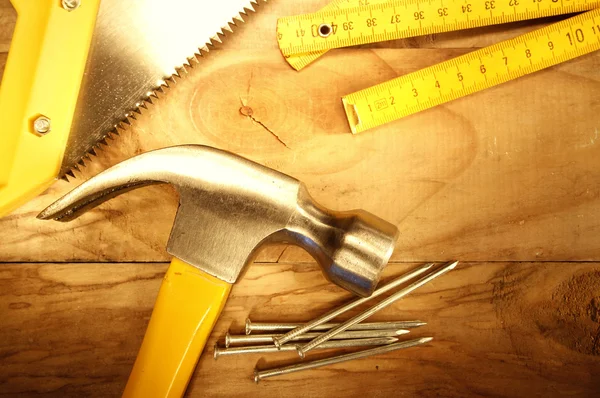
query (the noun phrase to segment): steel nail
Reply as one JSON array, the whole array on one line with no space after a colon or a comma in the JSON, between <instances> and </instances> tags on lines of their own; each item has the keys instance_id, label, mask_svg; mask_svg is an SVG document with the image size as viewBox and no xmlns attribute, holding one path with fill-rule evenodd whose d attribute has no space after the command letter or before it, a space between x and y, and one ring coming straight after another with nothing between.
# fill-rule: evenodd
<instances>
[{"instance_id":1,"label":"steel nail","mask_svg":"<svg viewBox=\"0 0 600 398\"><path fill-rule=\"evenodd\" d=\"M459 261L455 261L446 264L436 271L432 272L393 294L384 300L340 325L322 334L308 343L298 347L298 355L303 358L305 353L315 348L319 345L330 339L335 335L343 331L367 318L382 309L397 301L419 287L455 268Z\"/></svg>"},{"instance_id":2,"label":"steel nail","mask_svg":"<svg viewBox=\"0 0 600 398\"><path fill-rule=\"evenodd\" d=\"M383 294L408 281L430 269L433 265L433 263L429 263L408 272L393 280L389 283L375 290L371 296L354 300L321 316L284 334L284 335L273 340L275 346L279 346L320 325L366 302Z\"/></svg>"},{"instance_id":3,"label":"steel nail","mask_svg":"<svg viewBox=\"0 0 600 398\"><path fill-rule=\"evenodd\" d=\"M433 339L431 336L422 338L396 343L356 352L308 362L304 362L285 367L270 369L261 371L255 370L254 375L254 379L256 383L263 379L272 377L320 367L339 363L362 358L386 353L400 349L407 348L427 343Z\"/></svg>"},{"instance_id":4,"label":"steel nail","mask_svg":"<svg viewBox=\"0 0 600 398\"><path fill-rule=\"evenodd\" d=\"M394 337L409 333L409 330L403 329L399 329L395 330L369 330L347 331L337 335L332 339L351 339L364 338L387 337ZM282 336L277 334L231 335L228 331L225 338L225 347L227 348L233 345L242 345L268 343L266 344L273 343L273 338ZM322 333L306 333L293 339L292 341L306 340L310 340L319 336Z\"/></svg>"},{"instance_id":5,"label":"steel nail","mask_svg":"<svg viewBox=\"0 0 600 398\"><path fill-rule=\"evenodd\" d=\"M221 356L226 355L246 354L267 353L286 351L295 351L297 348L294 344L284 345L279 348L271 345L224 348L219 347L215 343L213 356L216 359ZM394 343L398 341L398 337L379 337L375 338L357 339L343 340L329 341L320 345L319 349L339 348L378 345L384 345Z\"/></svg>"},{"instance_id":6,"label":"steel nail","mask_svg":"<svg viewBox=\"0 0 600 398\"><path fill-rule=\"evenodd\" d=\"M354 325L348 330L380 330L403 329L414 328L426 325L428 323L418 320L414 320L412 321L373 322L367 322ZM304 323L270 323L252 322L249 318L246 321L246 335L250 335L254 332L261 332L282 333L304 326ZM324 323L310 329L313 331L325 331L331 329L340 325L342 323Z\"/></svg>"}]
</instances>

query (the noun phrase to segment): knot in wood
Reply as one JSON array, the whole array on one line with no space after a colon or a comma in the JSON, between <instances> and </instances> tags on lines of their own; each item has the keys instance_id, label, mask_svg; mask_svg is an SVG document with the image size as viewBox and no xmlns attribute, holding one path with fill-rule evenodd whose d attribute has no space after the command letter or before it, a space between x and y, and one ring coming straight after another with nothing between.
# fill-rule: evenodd
<instances>
[{"instance_id":1,"label":"knot in wood","mask_svg":"<svg viewBox=\"0 0 600 398\"><path fill-rule=\"evenodd\" d=\"M251 107L247 106L242 106L239 110L241 114L245 116L250 117L253 115L253 111Z\"/></svg>"}]
</instances>

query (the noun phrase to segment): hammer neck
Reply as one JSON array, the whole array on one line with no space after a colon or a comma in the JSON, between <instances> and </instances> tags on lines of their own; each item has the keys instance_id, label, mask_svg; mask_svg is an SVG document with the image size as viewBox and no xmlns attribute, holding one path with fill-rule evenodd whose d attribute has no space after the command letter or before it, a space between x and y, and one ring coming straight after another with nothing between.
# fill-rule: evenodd
<instances>
[{"instance_id":1,"label":"hammer neck","mask_svg":"<svg viewBox=\"0 0 600 398\"><path fill-rule=\"evenodd\" d=\"M393 225L369 213L359 210L343 212L332 212L317 204L308 193L305 187L301 185L298 194L297 207L288 223L286 234L289 240L309 252L318 262L329 280L361 296L369 296L376 287L382 270L387 263L393 251L399 230Z\"/></svg>"}]
</instances>

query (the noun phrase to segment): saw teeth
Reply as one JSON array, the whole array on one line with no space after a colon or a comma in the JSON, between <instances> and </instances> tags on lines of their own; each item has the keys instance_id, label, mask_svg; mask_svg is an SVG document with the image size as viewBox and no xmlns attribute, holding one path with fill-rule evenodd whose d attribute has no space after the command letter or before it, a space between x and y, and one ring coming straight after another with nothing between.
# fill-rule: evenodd
<instances>
[{"instance_id":1,"label":"saw teeth","mask_svg":"<svg viewBox=\"0 0 600 398\"><path fill-rule=\"evenodd\" d=\"M247 5L214 35L206 43L199 45L198 50L179 67L174 67L175 71L172 75L157 82L157 86L144 98L142 103L138 103L130 112L125 114L122 119L112 130L107 132L105 136L97 145L93 147L73 166L64 173L60 178L68 182L68 177L76 178L73 168L80 172L79 165L86 167L85 161L91 161L90 155L97 156L97 150L102 151L103 147L99 145L101 143L108 147L107 139L114 140L120 135L121 131L126 131L128 127L132 125L132 120L136 120L132 112L142 114L141 109L148 109L147 104L155 105L155 101L162 99L159 93L163 95L177 83L177 79L182 79L184 74L189 74L188 69L193 69L194 67L190 61L193 60L198 64L202 63L200 59L217 46L214 42L222 44L222 39L235 32L234 29L241 23L246 23L244 16L249 16L250 13L256 13L256 7L268 2L268 0L249 0Z\"/></svg>"}]
</instances>

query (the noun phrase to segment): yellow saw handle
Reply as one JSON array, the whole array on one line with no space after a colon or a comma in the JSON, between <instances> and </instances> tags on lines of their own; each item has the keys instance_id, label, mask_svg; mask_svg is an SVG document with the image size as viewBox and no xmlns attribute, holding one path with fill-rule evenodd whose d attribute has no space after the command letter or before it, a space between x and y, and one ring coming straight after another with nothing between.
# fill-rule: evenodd
<instances>
[{"instance_id":1,"label":"yellow saw handle","mask_svg":"<svg viewBox=\"0 0 600 398\"><path fill-rule=\"evenodd\" d=\"M214 277L174 257L165 276L142 344L124 392L123 397L181 397L184 392L202 351L231 290L231 284Z\"/></svg>"},{"instance_id":2,"label":"yellow saw handle","mask_svg":"<svg viewBox=\"0 0 600 398\"><path fill-rule=\"evenodd\" d=\"M82 0L80 7L70 11L64 8L59 0L10 0L18 15L0 91L0 218L48 188L58 175L67 141L91 42L100 0ZM49 131L41 135L33 126L38 118L46 118L49 122Z\"/></svg>"}]
</instances>

